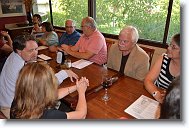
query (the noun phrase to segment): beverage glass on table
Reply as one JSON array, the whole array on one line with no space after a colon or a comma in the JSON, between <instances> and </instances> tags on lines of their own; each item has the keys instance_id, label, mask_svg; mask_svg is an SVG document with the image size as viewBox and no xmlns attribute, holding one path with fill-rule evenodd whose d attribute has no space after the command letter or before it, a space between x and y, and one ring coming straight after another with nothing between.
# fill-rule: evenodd
<instances>
[{"instance_id":1,"label":"beverage glass on table","mask_svg":"<svg viewBox=\"0 0 189 128\"><path fill-rule=\"evenodd\" d=\"M103 97L102 98L103 101L107 101L110 100L110 96L108 94L108 88L111 86L112 82L112 78L108 76L104 76L103 79L102 83L102 87L105 89L105 93Z\"/></svg>"},{"instance_id":2,"label":"beverage glass on table","mask_svg":"<svg viewBox=\"0 0 189 128\"><path fill-rule=\"evenodd\" d=\"M72 64L70 59L66 59L65 62L65 64L67 68L71 68Z\"/></svg>"}]
</instances>

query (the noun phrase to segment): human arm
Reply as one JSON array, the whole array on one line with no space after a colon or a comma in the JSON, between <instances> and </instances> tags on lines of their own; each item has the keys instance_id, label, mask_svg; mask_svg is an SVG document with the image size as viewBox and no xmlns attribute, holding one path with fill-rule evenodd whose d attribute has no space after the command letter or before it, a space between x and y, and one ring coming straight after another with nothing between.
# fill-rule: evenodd
<instances>
[{"instance_id":1,"label":"human arm","mask_svg":"<svg viewBox=\"0 0 189 128\"><path fill-rule=\"evenodd\" d=\"M84 77L82 77L79 82L78 80L76 83L78 94L79 95L78 98L78 102L76 108L76 110L75 111L66 113L67 115L67 119L84 119L86 117L87 111L87 105L86 101L85 94L87 87L88 85L89 87L89 83L88 79L87 79Z\"/></svg>"},{"instance_id":2,"label":"human arm","mask_svg":"<svg viewBox=\"0 0 189 128\"><path fill-rule=\"evenodd\" d=\"M77 58L88 59L91 58L94 54L95 56L95 54L87 50L86 52L78 52L77 48L78 50L78 47L76 46L69 46L64 44L60 46L62 47L62 49L67 53L72 56L76 57Z\"/></svg>"},{"instance_id":3,"label":"human arm","mask_svg":"<svg viewBox=\"0 0 189 128\"><path fill-rule=\"evenodd\" d=\"M165 91L157 87L154 83L154 82L158 77L160 73L162 61L163 60L163 56L160 56L155 63L146 76L144 82L144 86L147 91L152 95L153 95L153 96L158 102L162 103L163 101L163 99L165 95Z\"/></svg>"},{"instance_id":4,"label":"human arm","mask_svg":"<svg viewBox=\"0 0 189 128\"><path fill-rule=\"evenodd\" d=\"M76 79L78 79L77 73L76 75L73 71L69 70L62 70L55 74L56 78L57 77L59 85L60 84L64 81L62 80L67 79L65 78L70 77L70 79L73 83L74 82L73 78Z\"/></svg>"},{"instance_id":5,"label":"human arm","mask_svg":"<svg viewBox=\"0 0 189 128\"><path fill-rule=\"evenodd\" d=\"M7 40L6 44L10 46L12 48L13 47L12 44L13 43L11 38L9 34L5 31L1 31L1 33L5 38L6 36Z\"/></svg>"},{"instance_id":6,"label":"human arm","mask_svg":"<svg viewBox=\"0 0 189 128\"><path fill-rule=\"evenodd\" d=\"M8 53L11 53L13 51L12 47L8 46L10 45L4 44L0 49Z\"/></svg>"},{"instance_id":7,"label":"human arm","mask_svg":"<svg viewBox=\"0 0 189 128\"><path fill-rule=\"evenodd\" d=\"M58 91L58 99L60 99L75 91L76 91L77 88L75 84L74 86L63 88L59 88Z\"/></svg>"}]
</instances>

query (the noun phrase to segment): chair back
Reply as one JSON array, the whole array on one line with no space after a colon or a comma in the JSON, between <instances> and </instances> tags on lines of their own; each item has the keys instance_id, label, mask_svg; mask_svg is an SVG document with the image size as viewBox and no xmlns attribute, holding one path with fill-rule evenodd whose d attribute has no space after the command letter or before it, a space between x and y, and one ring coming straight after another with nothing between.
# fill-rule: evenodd
<instances>
[{"instance_id":1,"label":"chair back","mask_svg":"<svg viewBox=\"0 0 189 128\"><path fill-rule=\"evenodd\" d=\"M115 41L107 39L104 40L106 40L107 50L109 52L111 45L115 43Z\"/></svg>"},{"instance_id":2,"label":"chair back","mask_svg":"<svg viewBox=\"0 0 189 128\"><path fill-rule=\"evenodd\" d=\"M150 68L151 66L151 64L155 50L155 49L145 47L141 46L140 46L149 56L150 59L149 60Z\"/></svg>"}]
</instances>

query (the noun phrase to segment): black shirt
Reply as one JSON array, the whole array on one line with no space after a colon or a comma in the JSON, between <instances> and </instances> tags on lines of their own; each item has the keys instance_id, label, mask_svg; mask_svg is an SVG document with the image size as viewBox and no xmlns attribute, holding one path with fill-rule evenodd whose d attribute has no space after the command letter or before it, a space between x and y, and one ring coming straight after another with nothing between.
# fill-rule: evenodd
<instances>
[{"instance_id":1,"label":"black shirt","mask_svg":"<svg viewBox=\"0 0 189 128\"><path fill-rule=\"evenodd\" d=\"M122 55L122 58L120 68L119 73L124 74L124 71L126 63L130 54L129 54L125 56Z\"/></svg>"}]
</instances>

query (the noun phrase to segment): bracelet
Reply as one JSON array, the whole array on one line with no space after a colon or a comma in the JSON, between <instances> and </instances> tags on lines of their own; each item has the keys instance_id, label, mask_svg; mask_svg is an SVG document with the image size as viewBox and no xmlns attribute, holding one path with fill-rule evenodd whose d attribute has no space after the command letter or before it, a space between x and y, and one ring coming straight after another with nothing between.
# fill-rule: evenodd
<instances>
[{"instance_id":1,"label":"bracelet","mask_svg":"<svg viewBox=\"0 0 189 128\"><path fill-rule=\"evenodd\" d=\"M154 97L157 95L158 91L154 91L152 94L153 98Z\"/></svg>"},{"instance_id":2,"label":"bracelet","mask_svg":"<svg viewBox=\"0 0 189 128\"><path fill-rule=\"evenodd\" d=\"M68 88L68 94L70 94L71 93L69 89L69 86Z\"/></svg>"}]
</instances>

